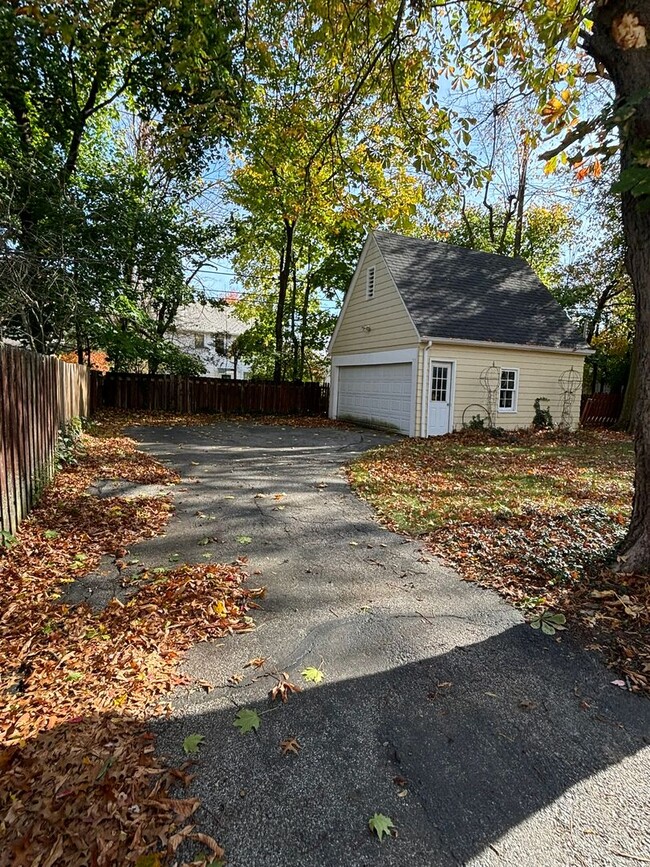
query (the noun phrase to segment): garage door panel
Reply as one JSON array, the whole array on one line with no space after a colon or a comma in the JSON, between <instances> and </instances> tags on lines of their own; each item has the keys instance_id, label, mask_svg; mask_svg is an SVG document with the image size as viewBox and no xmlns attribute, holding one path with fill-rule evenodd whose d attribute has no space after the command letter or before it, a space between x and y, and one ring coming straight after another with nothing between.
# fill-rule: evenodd
<instances>
[{"instance_id":1,"label":"garage door panel","mask_svg":"<svg viewBox=\"0 0 650 867\"><path fill-rule=\"evenodd\" d=\"M391 364L348 366L339 367L338 402L337 416L389 426L407 434L410 432L412 411L412 363Z\"/></svg>"}]
</instances>

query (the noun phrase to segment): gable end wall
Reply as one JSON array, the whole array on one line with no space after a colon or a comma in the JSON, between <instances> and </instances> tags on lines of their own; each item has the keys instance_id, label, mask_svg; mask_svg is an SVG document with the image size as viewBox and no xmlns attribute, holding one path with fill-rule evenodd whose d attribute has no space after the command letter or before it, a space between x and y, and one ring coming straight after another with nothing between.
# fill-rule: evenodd
<instances>
[{"instance_id":1,"label":"gable end wall","mask_svg":"<svg viewBox=\"0 0 650 867\"><path fill-rule=\"evenodd\" d=\"M330 348L330 355L363 353L417 347L419 338L372 235L368 241L364 257L348 291L348 298L333 342ZM373 299L366 299L366 276L368 267L375 266L375 288Z\"/></svg>"}]
</instances>

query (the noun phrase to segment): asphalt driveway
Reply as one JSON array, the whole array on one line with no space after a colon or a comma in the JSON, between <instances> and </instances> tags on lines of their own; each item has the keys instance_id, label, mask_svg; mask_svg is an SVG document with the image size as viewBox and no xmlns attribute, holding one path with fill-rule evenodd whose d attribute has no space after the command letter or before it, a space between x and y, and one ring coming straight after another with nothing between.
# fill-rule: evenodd
<instances>
[{"instance_id":1,"label":"asphalt driveway","mask_svg":"<svg viewBox=\"0 0 650 867\"><path fill-rule=\"evenodd\" d=\"M201 427L135 428L130 432L147 451L176 468L184 480L172 493L177 507L166 536L139 544L131 553L150 566L248 558L253 583L268 587L254 632L193 648L185 669L216 687L178 692L172 717L157 724L161 748L174 762L183 760L182 740L193 732L205 736L192 789L205 804L197 816L201 828L222 842L231 867L355 865L629 865L650 863L650 702L612 686L615 675L564 636L558 641L534 631L498 595L464 582L409 541L378 526L369 507L350 492L341 467L354 456L391 438L370 432L226 424ZM270 704L267 695L274 682L244 665L253 657L269 657L267 665L305 687L285 705ZM391 817L399 834L380 843L368 833L367 821L376 811ZM258 734L241 735L232 723L239 707L255 708L263 719ZM305 684L299 672L312 665L326 673L321 685ZM296 737L300 753L283 755L279 742Z\"/></svg>"}]
</instances>

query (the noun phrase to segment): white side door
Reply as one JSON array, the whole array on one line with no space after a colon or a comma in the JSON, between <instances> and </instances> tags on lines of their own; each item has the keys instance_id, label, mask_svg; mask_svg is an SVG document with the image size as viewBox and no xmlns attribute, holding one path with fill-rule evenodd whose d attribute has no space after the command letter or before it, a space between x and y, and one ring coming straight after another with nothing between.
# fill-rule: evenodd
<instances>
[{"instance_id":1,"label":"white side door","mask_svg":"<svg viewBox=\"0 0 650 867\"><path fill-rule=\"evenodd\" d=\"M452 390L452 364L434 361L430 362L428 424L428 436L435 436L442 435L449 432L451 428L450 422Z\"/></svg>"}]
</instances>

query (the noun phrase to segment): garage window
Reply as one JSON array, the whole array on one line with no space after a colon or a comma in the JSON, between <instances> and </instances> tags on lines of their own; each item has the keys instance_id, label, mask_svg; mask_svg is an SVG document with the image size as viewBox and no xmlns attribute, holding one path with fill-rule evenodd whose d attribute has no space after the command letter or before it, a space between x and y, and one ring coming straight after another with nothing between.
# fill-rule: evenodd
<instances>
[{"instance_id":1,"label":"garage window","mask_svg":"<svg viewBox=\"0 0 650 867\"><path fill-rule=\"evenodd\" d=\"M501 369L499 400L499 412L516 412L517 406L518 372L516 369Z\"/></svg>"},{"instance_id":2,"label":"garage window","mask_svg":"<svg viewBox=\"0 0 650 867\"><path fill-rule=\"evenodd\" d=\"M370 267L367 269L366 292L366 299L369 300L374 297L375 285L375 267Z\"/></svg>"}]
</instances>

